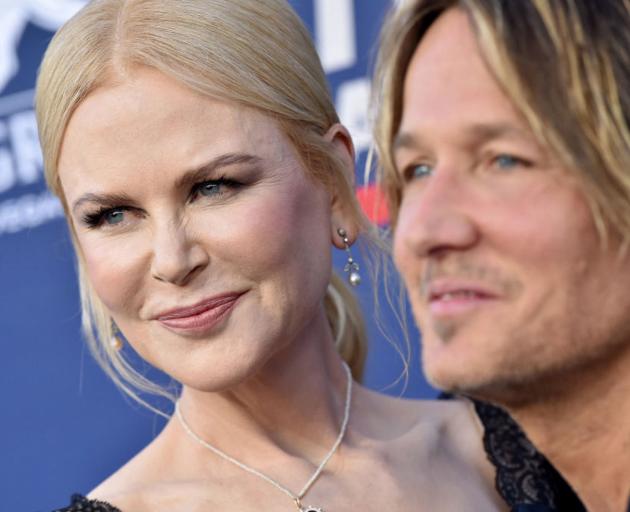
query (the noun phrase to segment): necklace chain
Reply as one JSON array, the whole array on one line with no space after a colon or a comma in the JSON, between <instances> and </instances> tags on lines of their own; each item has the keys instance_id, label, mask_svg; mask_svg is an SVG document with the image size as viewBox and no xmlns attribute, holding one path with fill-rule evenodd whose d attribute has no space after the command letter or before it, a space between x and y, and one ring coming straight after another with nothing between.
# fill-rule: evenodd
<instances>
[{"instance_id":1,"label":"necklace chain","mask_svg":"<svg viewBox=\"0 0 630 512\"><path fill-rule=\"evenodd\" d=\"M179 405L179 400L175 405L175 414L187 434L198 443L225 460L254 475L264 480L284 493L292 499L301 510L301 500L320 476L326 465L335 453L343 440L346 432L349 420L352 394L352 377L351 372L347 364L343 361L343 365L347 378L347 382L344 415L340 430L335 442L313 474L300 491L296 494L286 487L266 474L239 461L208 442L202 439L193 431L184 418Z\"/></svg>"}]
</instances>

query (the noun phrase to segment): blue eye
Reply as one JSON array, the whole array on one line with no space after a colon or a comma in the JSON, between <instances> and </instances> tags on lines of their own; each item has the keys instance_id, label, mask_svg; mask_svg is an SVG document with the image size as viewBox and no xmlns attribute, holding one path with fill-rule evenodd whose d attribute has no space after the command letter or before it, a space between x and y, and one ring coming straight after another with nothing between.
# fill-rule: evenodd
<instances>
[{"instance_id":1,"label":"blue eye","mask_svg":"<svg viewBox=\"0 0 630 512\"><path fill-rule=\"evenodd\" d=\"M103 221L108 224L113 225L121 223L124 219L124 211L119 209L117 210L112 210L103 214Z\"/></svg>"},{"instance_id":2,"label":"blue eye","mask_svg":"<svg viewBox=\"0 0 630 512\"><path fill-rule=\"evenodd\" d=\"M428 164L419 164L408 167L404 174L407 180L419 179L427 177L433 174L433 167Z\"/></svg>"},{"instance_id":3,"label":"blue eye","mask_svg":"<svg viewBox=\"0 0 630 512\"><path fill-rule=\"evenodd\" d=\"M200 196L205 197L218 197L227 195L228 197L239 188L241 184L233 180L223 177L215 180L209 180L201 182L195 185L192 190L191 197L192 200Z\"/></svg>"},{"instance_id":4,"label":"blue eye","mask_svg":"<svg viewBox=\"0 0 630 512\"><path fill-rule=\"evenodd\" d=\"M103 207L96 211L83 215L82 219L88 228L95 229L105 225L108 226L112 226L120 224L125 221L125 215L130 209L126 207L115 207L113 208Z\"/></svg>"},{"instance_id":5,"label":"blue eye","mask_svg":"<svg viewBox=\"0 0 630 512\"><path fill-rule=\"evenodd\" d=\"M494 160L495 165L501 169L510 170L516 167L525 165L526 167L527 163L521 159L508 154L502 154L497 156Z\"/></svg>"},{"instance_id":6,"label":"blue eye","mask_svg":"<svg viewBox=\"0 0 630 512\"><path fill-rule=\"evenodd\" d=\"M198 189L198 193L203 196L213 196L221 193L222 183L215 181L209 181L199 185Z\"/></svg>"},{"instance_id":7,"label":"blue eye","mask_svg":"<svg viewBox=\"0 0 630 512\"><path fill-rule=\"evenodd\" d=\"M432 167L427 164L423 164L416 166L414 169L414 177L422 177L427 176L432 174Z\"/></svg>"}]
</instances>

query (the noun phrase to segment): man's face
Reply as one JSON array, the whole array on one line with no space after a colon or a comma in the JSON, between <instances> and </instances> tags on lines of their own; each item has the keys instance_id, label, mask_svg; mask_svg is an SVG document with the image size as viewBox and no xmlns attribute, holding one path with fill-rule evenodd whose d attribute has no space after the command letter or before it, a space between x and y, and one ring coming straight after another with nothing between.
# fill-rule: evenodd
<instances>
[{"instance_id":1,"label":"man's face","mask_svg":"<svg viewBox=\"0 0 630 512\"><path fill-rule=\"evenodd\" d=\"M486 67L466 14L453 8L440 16L422 39L410 63L405 80L402 119L394 146L396 166L405 183L394 243L395 261L403 276L423 338L423 359L427 376L438 387L495 397L531 394L535 383L543 387L553 378L574 374L617 354L630 340L630 262L612 242L606 251L602 248L585 198L572 173L536 140L527 124Z\"/></svg>"}]
</instances>

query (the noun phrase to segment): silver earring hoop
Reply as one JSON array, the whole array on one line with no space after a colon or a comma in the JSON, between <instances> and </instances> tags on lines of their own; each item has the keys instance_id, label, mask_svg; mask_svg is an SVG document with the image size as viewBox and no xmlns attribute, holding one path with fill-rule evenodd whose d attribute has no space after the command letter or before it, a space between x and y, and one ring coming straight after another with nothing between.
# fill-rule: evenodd
<instances>
[{"instance_id":1,"label":"silver earring hoop","mask_svg":"<svg viewBox=\"0 0 630 512\"><path fill-rule=\"evenodd\" d=\"M111 326L112 334L110 340L110 346L115 352L119 352L123 347L122 333L114 321L112 319Z\"/></svg>"},{"instance_id":2,"label":"silver earring hoop","mask_svg":"<svg viewBox=\"0 0 630 512\"><path fill-rule=\"evenodd\" d=\"M344 272L348 274L348 281L350 285L354 287L358 286L361 282L361 277L359 273L359 266L357 262L353 259L351 251L351 246L349 240L347 236L347 232L342 228L338 228L337 232L341 238L345 246L345 250L348 257L347 262L344 267Z\"/></svg>"}]
</instances>

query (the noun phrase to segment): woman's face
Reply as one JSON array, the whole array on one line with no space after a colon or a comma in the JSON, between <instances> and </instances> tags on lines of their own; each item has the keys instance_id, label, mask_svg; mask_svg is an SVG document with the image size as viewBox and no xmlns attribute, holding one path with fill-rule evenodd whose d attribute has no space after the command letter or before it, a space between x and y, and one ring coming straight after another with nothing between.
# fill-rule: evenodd
<instances>
[{"instance_id":1,"label":"woman's face","mask_svg":"<svg viewBox=\"0 0 630 512\"><path fill-rule=\"evenodd\" d=\"M134 348L148 361L183 383L201 389L216 390L256 371L273 355L325 320L322 301L331 273L330 249L336 227L328 191L308 178L299 157L274 120L256 111L203 97L156 71L140 68L121 84L96 90L81 103L71 119L65 135L59 163L60 177L88 277L95 291Z\"/></svg>"}]
</instances>

